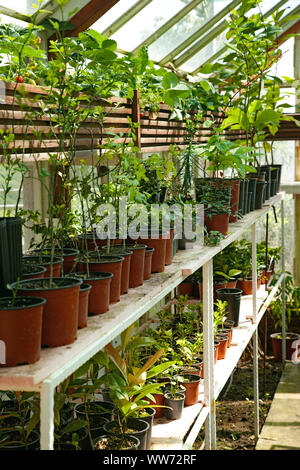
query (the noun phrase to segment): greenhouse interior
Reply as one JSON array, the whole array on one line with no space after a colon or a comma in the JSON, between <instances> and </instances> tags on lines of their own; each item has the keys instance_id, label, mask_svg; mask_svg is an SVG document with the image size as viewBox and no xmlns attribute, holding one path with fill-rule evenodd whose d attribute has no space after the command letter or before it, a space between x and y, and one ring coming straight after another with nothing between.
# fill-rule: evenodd
<instances>
[{"instance_id":1,"label":"greenhouse interior","mask_svg":"<svg viewBox=\"0 0 300 470\"><path fill-rule=\"evenodd\" d=\"M99 456L143 455L129 452L141 450L150 455L176 459L187 450L185 464L199 463L198 450L300 450L300 366L300 136L300 0L36 0L0 0L0 450L103 451Z\"/></svg>"}]
</instances>

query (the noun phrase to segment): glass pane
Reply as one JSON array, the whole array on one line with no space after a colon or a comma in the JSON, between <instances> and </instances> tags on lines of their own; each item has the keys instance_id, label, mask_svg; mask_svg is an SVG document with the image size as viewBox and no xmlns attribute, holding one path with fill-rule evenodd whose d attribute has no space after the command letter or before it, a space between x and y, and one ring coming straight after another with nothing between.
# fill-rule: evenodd
<instances>
[{"instance_id":1,"label":"glass pane","mask_svg":"<svg viewBox=\"0 0 300 470\"><path fill-rule=\"evenodd\" d=\"M136 1L130 0L121 0L105 13L100 19L96 21L92 27L94 29L100 32L101 33L120 17L130 8L136 3Z\"/></svg>"},{"instance_id":2,"label":"glass pane","mask_svg":"<svg viewBox=\"0 0 300 470\"><path fill-rule=\"evenodd\" d=\"M149 54L151 59L159 61L163 59L168 54L194 33L231 2L231 0L209 0L206 2L201 3L198 7L193 10L150 46L149 47Z\"/></svg>"},{"instance_id":3,"label":"glass pane","mask_svg":"<svg viewBox=\"0 0 300 470\"><path fill-rule=\"evenodd\" d=\"M290 38L284 43L280 47L282 52L282 56L278 62L272 66L270 73L279 77L285 76L288 77L294 77L294 38Z\"/></svg>"},{"instance_id":4,"label":"glass pane","mask_svg":"<svg viewBox=\"0 0 300 470\"><path fill-rule=\"evenodd\" d=\"M192 72L205 62L218 51L224 46L225 37L226 33L226 30L218 36L205 47L198 52L193 57L183 64L182 64L180 68L188 72Z\"/></svg>"},{"instance_id":5,"label":"glass pane","mask_svg":"<svg viewBox=\"0 0 300 470\"><path fill-rule=\"evenodd\" d=\"M172 17L179 11L187 5L192 0L168 0L163 2L160 0L154 0L142 10L124 26L111 37L116 40L120 48L129 51L133 50L136 47Z\"/></svg>"}]
</instances>

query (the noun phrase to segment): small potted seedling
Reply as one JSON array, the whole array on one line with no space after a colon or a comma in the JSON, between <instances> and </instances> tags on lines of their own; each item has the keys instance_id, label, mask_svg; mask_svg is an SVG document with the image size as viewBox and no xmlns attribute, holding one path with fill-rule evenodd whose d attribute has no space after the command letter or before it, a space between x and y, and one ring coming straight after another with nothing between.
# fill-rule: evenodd
<instances>
[{"instance_id":1,"label":"small potted seedling","mask_svg":"<svg viewBox=\"0 0 300 470\"><path fill-rule=\"evenodd\" d=\"M173 366L171 374L171 379L167 390L164 394L164 404L167 408L165 410L166 417L171 420L180 419L182 415L183 407L184 409L185 392L185 388L181 384L183 380L180 375L175 374L179 366Z\"/></svg>"}]
</instances>

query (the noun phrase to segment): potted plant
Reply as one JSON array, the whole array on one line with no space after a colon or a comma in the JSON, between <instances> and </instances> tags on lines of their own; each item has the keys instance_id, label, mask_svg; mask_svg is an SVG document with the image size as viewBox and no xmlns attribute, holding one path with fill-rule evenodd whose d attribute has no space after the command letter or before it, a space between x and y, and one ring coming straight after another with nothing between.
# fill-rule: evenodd
<instances>
[{"instance_id":1,"label":"potted plant","mask_svg":"<svg viewBox=\"0 0 300 470\"><path fill-rule=\"evenodd\" d=\"M181 385L182 379L181 375L176 374L178 367L174 366L173 365L172 369L171 379L168 385L168 387L164 394L164 404L167 408L165 410L165 414L167 418L171 420L180 419L182 415L183 407L184 409L185 392L185 388Z\"/></svg>"},{"instance_id":2,"label":"potted plant","mask_svg":"<svg viewBox=\"0 0 300 470\"><path fill-rule=\"evenodd\" d=\"M18 286L17 284L11 297L4 297L0 298L0 338L3 342L5 346L5 361L3 365L8 367L26 363L30 364L36 362L40 359L40 354L42 339L42 325L43 311L46 301L44 298L31 296L27 297L24 296L16 297Z\"/></svg>"}]
</instances>

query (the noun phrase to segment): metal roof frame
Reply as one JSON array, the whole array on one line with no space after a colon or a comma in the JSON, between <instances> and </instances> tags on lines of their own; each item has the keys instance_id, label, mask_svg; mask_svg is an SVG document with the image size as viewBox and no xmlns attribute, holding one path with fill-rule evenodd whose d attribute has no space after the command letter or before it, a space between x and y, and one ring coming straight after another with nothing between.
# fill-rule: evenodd
<instances>
[{"instance_id":1,"label":"metal roof frame","mask_svg":"<svg viewBox=\"0 0 300 470\"><path fill-rule=\"evenodd\" d=\"M162 66L166 64L171 61L188 47L196 40L202 35L204 34L219 21L227 15L234 8L241 3L242 0L232 0L230 4L225 7L216 15L212 18L204 25L203 25L194 33L184 41L177 47L163 58L159 63Z\"/></svg>"},{"instance_id":2,"label":"metal roof frame","mask_svg":"<svg viewBox=\"0 0 300 470\"><path fill-rule=\"evenodd\" d=\"M116 32L129 21L135 16L149 4L153 1L151 0L139 0L120 17L101 33L105 36L109 37Z\"/></svg>"},{"instance_id":3,"label":"metal roof frame","mask_svg":"<svg viewBox=\"0 0 300 470\"><path fill-rule=\"evenodd\" d=\"M208 63L212 63L224 53L226 52L227 48L225 44L220 50L215 52L211 57L207 59L199 66L193 71L191 73L192 75L196 75L200 70L202 67ZM289 0L280 0L279 2L274 5L271 9L266 12L265 17L267 17L271 15L288 1ZM294 14L295 10L300 8L300 7L295 7L297 8L290 13L290 14ZM201 46L200 49L198 50L201 50Z\"/></svg>"}]
</instances>

